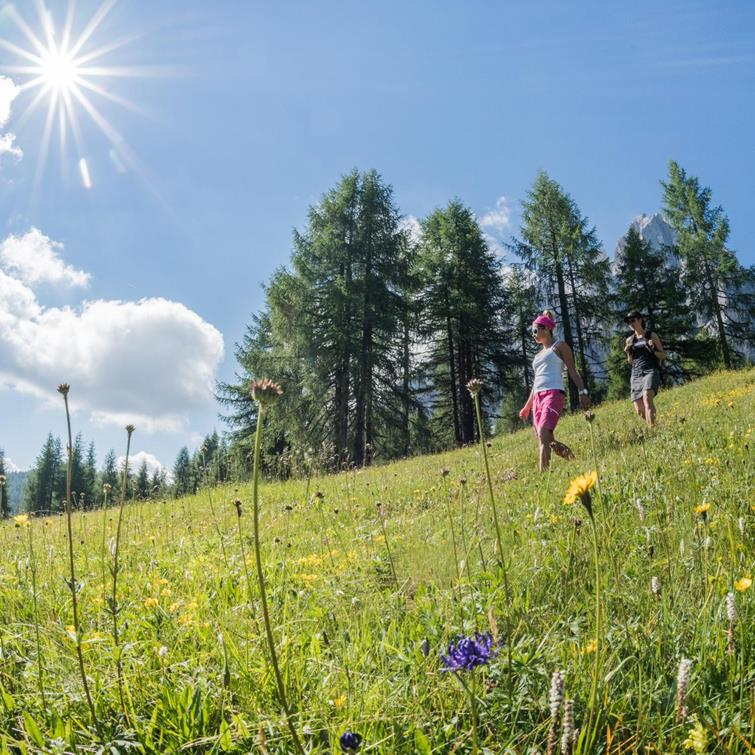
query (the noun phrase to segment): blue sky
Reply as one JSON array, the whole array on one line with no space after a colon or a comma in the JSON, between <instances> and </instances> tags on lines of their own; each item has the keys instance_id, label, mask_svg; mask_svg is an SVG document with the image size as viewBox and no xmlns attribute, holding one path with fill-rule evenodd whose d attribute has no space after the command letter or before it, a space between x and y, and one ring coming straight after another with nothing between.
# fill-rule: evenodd
<instances>
[{"instance_id":1,"label":"blue sky","mask_svg":"<svg viewBox=\"0 0 755 755\"><path fill-rule=\"evenodd\" d=\"M307 208L352 167L376 168L392 186L401 212L419 218L456 195L472 208L500 241L517 232L518 204L541 167L563 184L590 218L609 253L636 214L661 209L660 180L671 157L711 187L732 221L731 245L746 264L755 264L751 182L755 171L755 5L748 0L725 2L363 2L121 1L112 7L81 51L128 39L96 62L103 67L138 69L139 76L100 76L95 83L136 106L133 111L92 92L87 95L111 126L115 145L76 103L80 132L77 145L69 130L63 154L56 121L45 160L42 146L48 99L25 119L21 117L38 90L15 91L30 76L6 70L0 88L0 223L0 445L20 468L31 465L47 433L64 434L64 417L55 384L71 381L75 429L96 443L100 459L107 449L124 447L126 420L135 419L134 449L171 465L179 448L220 425L208 386L234 373L233 345L263 300L262 285L276 267L288 261L292 228L304 226ZM30 47L6 5L0 3L0 38ZM78 0L73 24L74 40L101 3ZM35 1L21 0L15 10L41 35ZM48 1L47 8L58 30L64 25L67 3ZM0 66L24 64L12 50L0 48ZM80 159L85 159L92 187L83 186Z\"/></svg>"}]
</instances>

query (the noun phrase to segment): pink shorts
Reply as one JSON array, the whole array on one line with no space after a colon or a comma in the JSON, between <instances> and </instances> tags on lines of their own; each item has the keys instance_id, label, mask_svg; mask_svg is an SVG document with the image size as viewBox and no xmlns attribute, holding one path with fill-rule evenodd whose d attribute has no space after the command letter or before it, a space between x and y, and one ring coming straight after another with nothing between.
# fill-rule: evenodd
<instances>
[{"instance_id":1,"label":"pink shorts","mask_svg":"<svg viewBox=\"0 0 755 755\"><path fill-rule=\"evenodd\" d=\"M533 414L534 430L539 435L541 429L554 430L558 422L563 411L565 396L564 392L556 389L537 392L534 397L533 408Z\"/></svg>"}]
</instances>

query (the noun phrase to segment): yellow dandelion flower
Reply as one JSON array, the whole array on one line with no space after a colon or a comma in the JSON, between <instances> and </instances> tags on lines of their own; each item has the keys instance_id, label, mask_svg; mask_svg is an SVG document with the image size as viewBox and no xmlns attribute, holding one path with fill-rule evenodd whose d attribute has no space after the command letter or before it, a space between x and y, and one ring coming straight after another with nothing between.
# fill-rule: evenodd
<instances>
[{"instance_id":1,"label":"yellow dandelion flower","mask_svg":"<svg viewBox=\"0 0 755 755\"><path fill-rule=\"evenodd\" d=\"M734 586L737 591L743 592L750 588L752 584L752 578L749 576L744 576L739 579L734 581Z\"/></svg>"},{"instance_id":2,"label":"yellow dandelion flower","mask_svg":"<svg viewBox=\"0 0 755 755\"><path fill-rule=\"evenodd\" d=\"M30 523L29 516L26 514L21 514L13 517L16 527L29 527Z\"/></svg>"},{"instance_id":3,"label":"yellow dandelion flower","mask_svg":"<svg viewBox=\"0 0 755 755\"><path fill-rule=\"evenodd\" d=\"M346 695L342 694L332 700L333 704L336 709L340 709L344 707L346 703Z\"/></svg>"},{"instance_id":4,"label":"yellow dandelion flower","mask_svg":"<svg viewBox=\"0 0 755 755\"><path fill-rule=\"evenodd\" d=\"M581 650L582 654L585 655L591 654L597 651L597 640L593 639Z\"/></svg>"},{"instance_id":5,"label":"yellow dandelion flower","mask_svg":"<svg viewBox=\"0 0 755 755\"><path fill-rule=\"evenodd\" d=\"M577 477L572 480L564 498L564 504L571 505L576 503L577 499L583 497L590 492L597 481L597 473L595 469L593 471Z\"/></svg>"},{"instance_id":6,"label":"yellow dandelion flower","mask_svg":"<svg viewBox=\"0 0 755 755\"><path fill-rule=\"evenodd\" d=\"M147 597L144 602L144 606L148 608L156 607L158 605L158 601L156 598L152 597Z\"/></svg>"},{"instance_id":7,"label":"yellow dandelion flower","mask_svg":"<svg viewBox=\"0 0 755 755\"><path fill-rule=\"evenodd\" d=\"M694 513L699 514L704 514L709 511L711 505L708 501L698 505L694 507Z\"/></svg>"},{"instance_id":8,"label":"yellow dandelion flower","mask_svg":"<svg viewBox=\"0 0 755 755\"><path fill-rule=\"evenodd\" d=\"M66 634L71 641L76 641L77 637L76 629L74 625L68 625L65 629Z\"/></svg>"},{"instance_id":9,"label":"yellow dandelion flower","mask_svg":"<svg viewBox=\"0 0 755 755\"><path fill-rule=\"evenodd\" d=\"M173 602L169 607L169 612L173 612L177 611L180 606L180 602Z\"/></svg>"}]
</instances>

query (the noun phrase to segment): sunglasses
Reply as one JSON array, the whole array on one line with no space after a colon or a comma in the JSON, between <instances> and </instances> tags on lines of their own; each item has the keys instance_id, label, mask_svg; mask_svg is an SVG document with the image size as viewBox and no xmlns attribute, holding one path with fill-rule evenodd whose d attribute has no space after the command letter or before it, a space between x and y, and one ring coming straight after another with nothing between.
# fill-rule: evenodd
<instances>
[{"instance_id":1,"label":"sunglasses","mask_svg":"<svg viewBox=\"0 0 755 755\"><path fill-rule=\"evenodd\" d=\"M541 325L536 325L538 326L534 326L532 330L532 334L535 335L539 333L540 331L545 330L545 327Z\"/></svg>"},{"instance_id":2,"label":"sunglasses","mask_svg":"<svg viewBox=\"0 0 755 755\"><path fill-rule=\"evenodd\" d=\"M631 317L629 318L628 318L627 322L634 322L638 320L639 319L635 317Z\"/></svg>"}]
</instances>

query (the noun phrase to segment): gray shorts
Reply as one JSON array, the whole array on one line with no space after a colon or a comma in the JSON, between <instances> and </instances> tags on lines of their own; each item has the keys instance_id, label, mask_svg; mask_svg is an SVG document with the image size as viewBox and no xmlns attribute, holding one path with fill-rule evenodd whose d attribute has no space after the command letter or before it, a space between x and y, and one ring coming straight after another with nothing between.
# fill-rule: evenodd
<instances>
[{"instance_id":1,"label":"gray shorts","mask_svg":"<svg viewBox=\"0 0 755 755\"><path fill-rule=\"evenodd\" d=\"M660 389L660 375L658 370L654 369L639 375L632 375L630 383L631 391L631 400L634 402L642 399L644 394L648 391L653 391L656 395Z\"/></svg>"}]
</instances>

